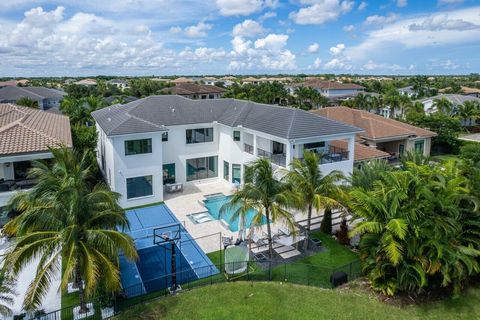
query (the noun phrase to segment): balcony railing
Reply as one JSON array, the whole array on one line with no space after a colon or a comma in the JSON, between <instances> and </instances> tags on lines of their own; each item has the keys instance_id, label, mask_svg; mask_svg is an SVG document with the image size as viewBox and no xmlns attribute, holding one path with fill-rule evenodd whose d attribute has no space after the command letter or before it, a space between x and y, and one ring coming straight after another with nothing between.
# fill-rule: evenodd
<instances>
[{"instance_id":1,"label":"balcony railing","mask_svg":"<svg viewBox=\"0 0 480 320\"><path fill-rule=\"evenodd\" d=\"M253 146L246 143L244 145L244 152L248 153L253 155L254 153L254 148Z\"/></svg>"},{"instance_id":2,"label":"balcony railing","mask_svg":"<svg viewBox=\"0 0 480 320\"><path fill-rule=\"evenodd\" d=\"M0 192L8 192L17 190L28 189L32 187L36 184L36 180L30 179L19 179L15 180L11 180L1 181L0 184Z\"/></svg>"},{"instance_id":3,"label":"balcony railing","mask_svg":"<svg viewBox=\"0 0 480 320\"><path fill-rule=\"evenodd\" d=\"M258 155L259 157L263 157L268 159L273 163L279 166L285 167L286 165L286 155L284 154L272 154L272 153L259 148L257 149Z\"/></svg>"},{"instance_id":4,"label":"balcony railing","mask_svg":"<svg viewBox=\"0 0 480 320\"><path fill-rule=\"evenodd\" d=\"M349 151L343 148L336 147L331 145L328 147L328 151L320 154L320 159L319 163L321 164L325 164L343 161L345 161L349 159ZM303 160L303 158L299 158L297 159Z\"/></svg>"}]
</instances>

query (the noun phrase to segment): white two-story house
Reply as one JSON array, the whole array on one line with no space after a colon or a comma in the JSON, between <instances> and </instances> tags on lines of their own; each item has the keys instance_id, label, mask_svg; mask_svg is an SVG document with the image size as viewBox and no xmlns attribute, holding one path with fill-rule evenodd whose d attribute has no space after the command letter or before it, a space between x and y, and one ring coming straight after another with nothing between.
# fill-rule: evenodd
<instances>
[{"instance_id":1,"label":"white two-story house","mask_svg":"<svg viewBox=\"0 0 480 320\"><path fill-rule=\"evenodd\" d=\"M168 96L151 96L123 105L116 105L93 112L98 134L98 162L111 189L121 194L120 206L130 207L163 201L164 184L177 183L196 183L208 181L222 181L234 185L243 183L243 175L246 164L259 157L269 158L275 167L287 167L293 159L302 157L303 149L310 149L323 154L319 164L324 174L337 169L347 174L352 172L355 136L361 129L325 118L299 109L281 107L231 99L195 100L172 95ZM337 140L346 142L347 149L335 148L332 142Z\"/></svg>"}]
</instances>

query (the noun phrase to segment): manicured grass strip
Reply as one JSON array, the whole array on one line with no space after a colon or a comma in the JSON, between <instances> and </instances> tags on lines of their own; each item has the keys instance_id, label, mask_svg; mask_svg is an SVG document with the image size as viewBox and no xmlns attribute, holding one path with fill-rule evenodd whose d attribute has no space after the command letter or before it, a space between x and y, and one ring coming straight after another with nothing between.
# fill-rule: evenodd
<instances>
[{"instance_id":1,"label":"manicured grass strip","mask_svg":"<svg viewBox=\"0 0 480 320\"><path fill-rule=\"evenodd\" d=\"M200 288L133 307L115 318L119 320L130 319L240 319L324 319L401 319L417 320L424 319L430 320L451 319L478 319L480 315L480 289L471 289L460 299L448 299L423 306L409 306L401 308L383 303L370 294L359 290L334 290L288 284L258 282L254 283L244 282L234 282L215 285Z\"/></svg>"}]
</instances>

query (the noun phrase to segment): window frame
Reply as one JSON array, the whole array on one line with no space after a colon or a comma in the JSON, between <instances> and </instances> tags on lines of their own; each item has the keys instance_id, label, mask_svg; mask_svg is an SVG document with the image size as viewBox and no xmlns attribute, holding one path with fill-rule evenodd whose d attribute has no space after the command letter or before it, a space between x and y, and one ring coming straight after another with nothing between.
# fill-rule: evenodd
<instances>
[{"instance_id":1,"label":"window frame","mask_svg":"<svg viewBox=\"0 0 480 320\"><path fill-rule=\"evenodd\" d=\"M166 132L162 132L161 137L161 141L164 142L168 142L168 140L169 136L167 130Z\"/></svg>"},{"instance_id":2,"label":"window frame","mask_svg":"<svg viewBox=\"0 0 480 320\"><path fill-rule=\"evenodd\" d=\"M144 138L146 139L142 139L126 140L124 141L125 155L126 156L131 156L145 154L149 154L153 153L152 138ZM134 152L130 153L129 151L128 144L131 143L140 142L143 141L147 141L147 149L149 149L145 152ZM140 144L139 148L143 147Z\"/></svg>"},{"instance_id":3,"label":"window frame","mask_svg":"<svg viewBox=\"0 0 480 320\"><path fill-rule=\"evenodd\" d=\"M126 189L126 196L127 200L139 199L141 198L150 197L154 196L153 177L153 175L147 175L143 176L129 177L125 179ZM132 196L134 197L129 196L129 180L138 179L140 178L150 178L148 179L147 179L150 184L151 192L151 194L140 195L138 196Z\"/></svg>"},{"instance_id":4,"label":"window frame","mask_svg":"<svg viewBox=\"0 0 480 320\"><path fill-rule=\"evenodd\" d=\"M238 130L234 130L233 133L233 141L239 142L240 140L241 142L241 132ZM238 137L235 135L238 134Z\"/></svg>"},{"instance_id":5,"label":"window frame","mask_svg":"<svg viewBox=\"0 0 480 320\"><path fill-rule=\"evenodd\" d=\"M186 144L192 144L205 143L214 142L214 128L212 127L203 127L205 128L200 128L186 129L186 138L185 140Z\"/></svg>"}]
</instances>

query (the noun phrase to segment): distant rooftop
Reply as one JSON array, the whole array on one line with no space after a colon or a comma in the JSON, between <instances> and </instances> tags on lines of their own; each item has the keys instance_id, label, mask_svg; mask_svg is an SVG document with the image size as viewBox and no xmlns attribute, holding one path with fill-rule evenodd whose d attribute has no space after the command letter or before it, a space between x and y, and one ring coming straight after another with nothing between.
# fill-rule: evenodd
<instances>
[{"instance_id":1,"label":"distant rooftop","mask_svg":"<svg viewBox=\"0 0 480 320\"><path fill-rule=\"evenodd\" d=\"M57 147L61 145L72 147L72 142L69 118L65 116L35 109L16 105L8 103L0 103L0 157L5 156L19 154L43 152L47 152L49 147Z\"/></svg>"},{"instance_id":2,"label":"distant rooftop","mask_svg":"<svg viewBox=\"0 0 480 320\"><path fill-rule=\"evenodd\" d=\"M359 90L364 89L364 87L353 83L343 83L337 82L327 81L316 79L309 79L304 82L304 86L321 89L328 90L348 90L355 89Z\"/></svg>"},{"instance_id":3,"label":"distant rooftop","mask_svg":"<svg viewBox=\"0 0 480 320\"><path fill-rule=\"evenodd\" d=\"M303 110L256 103L249 101L230 99L193 100L173 95L164 95L162 96L151 96L123 105L117 105L101 109L92 113L93 117L106 134L110 136L136 133L164 131L166 126L207 123L217 122L231 127L240 126L287 139L296 139L348 133L357 133L363 130L356 127L328 119Z\"/></svg>"},{"instance_id":4,"label":"distant rooftop","mask_svg":"<svg viewBox=\"0 0 480 320\"><path fill-rule=\"evenodd\" d=\"M412 136L419 137L432 137L437 135L434 132L398 121L380 116L367 111L359 110L346 107L327 107L313 112L331 119L352 125L364 129L364 132L359 134L360 137L364 137L368 139L374 140L397 137L408 137Z\"/></svg>"},{"instance_id":5,"label":"distant rooftop","mask_svg":"<svg viewBox=\"0 0 480 320\"><path fill-rule=\"evenodd\" d=\"M26 87L9 86L0 88L0 102L9 102L17 100L23 97L35 100L43 99L62 98L66 93L62 91L54 89L42 87Z\"/></svg>"},{"instance_id":6,"label":"distant rooftop","mask_svg":"<svg viewBox=\"0 0 480 320\"><path fill-rule=\"evenodd\" d=\"M439 95L422 99L418 100L419 101L423 103L423 102L430 101L436 101L434 100L445 98L451 102L452 104L459 105L463 104L466 101L476 101L480 102L480 99L472 96L457 94L439 94Z\"/></svg>"},{"instance_id":7,"label":"distant rooftop","mask_svg":"<svg viewBox=\"0 0 480 320\"><path fill-rule=\"evenodd\" d=\"M174 87L170 87L160 90L165 93L168 93L176 95L186 95L201 94L218 93L222 93L227 91L223 88L211 85L207 85L191 83L177 83Z\"/></svg>"}]
</instances>

